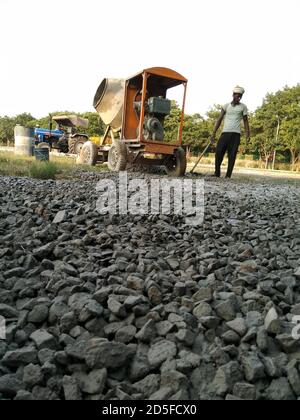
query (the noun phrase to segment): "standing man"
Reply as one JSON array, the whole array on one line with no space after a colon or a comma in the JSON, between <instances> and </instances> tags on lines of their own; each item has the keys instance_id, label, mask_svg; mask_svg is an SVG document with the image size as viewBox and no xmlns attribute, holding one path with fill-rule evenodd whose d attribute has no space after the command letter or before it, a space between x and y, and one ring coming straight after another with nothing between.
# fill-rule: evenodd
<instances>
[{"instance_id":1,"label":"standing man","mask_svg":"<svg viewBox=\"0 0 300 420\"><path fill-rule=\"evenodd\" d=\"M245 128L247 143L250 139L250 131L248 117L248 109L241 101L242 98L245 91L242 87L236 86L233 91L233 101L223 106L219 117L215 125L213 133L210 140L214 143L216 134L225 116L225 118L223 131L216 148L215 165L215 177L221 177L221 165L227 151L228 153L228 165L226 178L231 178L235 163L238 150L240 144L241 130L241 120L243 120Z\"/></svg>"}]
</instances>

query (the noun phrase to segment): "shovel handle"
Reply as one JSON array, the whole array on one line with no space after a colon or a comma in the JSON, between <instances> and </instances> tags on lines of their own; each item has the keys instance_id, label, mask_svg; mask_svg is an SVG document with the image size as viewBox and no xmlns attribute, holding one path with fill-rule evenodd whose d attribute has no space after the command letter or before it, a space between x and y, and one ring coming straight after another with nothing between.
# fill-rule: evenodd
<instances>
[{"instance_id":1,"label":"shovel handle","mask_svg":"<svg viewBox=\"0 0 300 420\"><path fill-rule=\"evenodd\" d=\"M206 146L204 150L198 159L196 163L190 172L191 173L193 173L196 168L198 165L200 161L205 154L207 150L208 150L212 143L211 139L210 141L207 146Z\"/></svg>"}]
</instances>

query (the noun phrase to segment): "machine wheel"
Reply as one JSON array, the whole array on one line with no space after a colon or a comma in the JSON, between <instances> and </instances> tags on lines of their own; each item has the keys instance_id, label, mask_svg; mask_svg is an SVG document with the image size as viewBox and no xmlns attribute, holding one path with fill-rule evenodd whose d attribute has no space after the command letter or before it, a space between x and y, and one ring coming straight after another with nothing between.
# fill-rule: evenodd
<instances>
[{"instance_id":1,"label":"machine wheel","mask_svg":"<svg viewBox=\"0 0 300 420\"><path fill-rule=\"evenodd\" d=\"M81 149L80 154L77 160L77 163L82 164L90 165L93 166L96 164L98 155L98 149L96 145L91 141L86 141Z\"/></svg>"},{"instance_id":2,"label":"machine wheel","mask_svg":"<svg viewBox=\"0 0 300 420\"><path fill-rule=\"evenodd\" d=\"M51 147L48 143L44 142L42 142L38 144L37 147L38 148L47 148L51 149Z\"/></svg>"},{"instance_id":3,"label":"machine wheel","mask_svg":"<svg viewBox=\"0 0 300 420\"><path fill-rule=\"evenodd\" d=\"M127 147L125 143L121 141L115 141L113 145L111 147L108 154L108 168L112 171L116 172L125 170L127 165L127 157L128 153L127 151Z\"/></svg>"},{"instance_id":4,"label":"machine wheel","mask_svg":"<svg viewBox=\"0 0 300 420\"><path fill-rule=\"evenodd\" d=\"M86 137L75 137L70 139L69 139L68 143L69 153L79 155L84 144L86 143L87 139Z\"/></svg>"},{"instance_id":5,"label":"machine wheel","mask_svg":"<svg viewBox=\"0 0 300 420\"><path fill-rule=\"evenodd\" d=\"M174 155L170 156L166 164L166 171L168 176L182 176L186 173L187 162L185 150L182 148L178 148L174 153Z\"/></svg>"}]
</instances>

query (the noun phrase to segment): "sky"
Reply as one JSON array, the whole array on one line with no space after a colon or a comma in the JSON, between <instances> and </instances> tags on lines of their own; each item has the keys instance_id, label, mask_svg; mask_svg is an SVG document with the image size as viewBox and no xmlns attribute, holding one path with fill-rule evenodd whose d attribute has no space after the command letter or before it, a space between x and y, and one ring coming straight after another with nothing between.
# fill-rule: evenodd
<instances>
[{"instance_id":1,"label":"sky","mask_svg":"<svg viewBox=\"0 0 300 420\"><path fill-rule=\"evenodd\" d=\"M189 79L185 112L204 115L215 104L224 104L231 100L232 88L238 84L246 89L243 101L252 112L260 106L267 92L275 92L287 85L291 87L300 82L300 33L299 28L300 0L253 0L249 3L238 0L147 0L0 0L0 116L13 116L27 111L37 119L55 111L93 112L93 97L103 78L127 78L148 67L169 67ZM179 100L177 92L170 97Z\"/></svg>"}]
</instances>

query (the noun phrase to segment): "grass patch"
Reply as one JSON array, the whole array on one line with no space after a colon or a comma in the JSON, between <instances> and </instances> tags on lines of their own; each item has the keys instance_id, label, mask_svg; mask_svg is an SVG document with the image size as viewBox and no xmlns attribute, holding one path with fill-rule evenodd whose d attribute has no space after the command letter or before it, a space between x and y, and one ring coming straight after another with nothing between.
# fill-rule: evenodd
<instances>
[{"instance_id":1,"label":"grass patch","mask_svg":"<svg viewBox=\"0 0 300 420\"><path fill-rule=\"evenodd\" d=\"M0 175L6 176L27 177L31 177L37 179L77 179L79 171L99 173L107 170L106 165L98 165L94 167L90 167L86 165L76 165L76 158L63 155L62 156L56 155L51 155L49 162L36 161L35 157L27 157L15 155L13 152L0 151Z\"/></svg>"},{"instance_id":2,"label":"grass patch","mask_svg":"<svg viewBox=\"0 0 300 420\"><path fill-rule=\"evenodd\" d=\"M29 173L32 178L45 180L50 179L54 180L59 172L58 168L56 164L52 162L35 162L30 165L29 169Z\"/></svg>"},{"instance_id":3,"label":"grass patch","mask_svg":"<svg viewBox=\"0 0 300 420\"><path fill-rule=\"evenodd\" d=\"M0 152L0 175L17 176L29 176L29 168L33 160L33 158L14 155L13 153L5 152Z\"/></svg>"}]
</instances>

